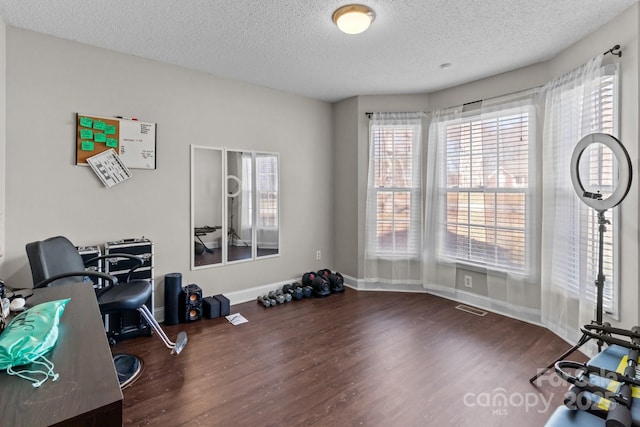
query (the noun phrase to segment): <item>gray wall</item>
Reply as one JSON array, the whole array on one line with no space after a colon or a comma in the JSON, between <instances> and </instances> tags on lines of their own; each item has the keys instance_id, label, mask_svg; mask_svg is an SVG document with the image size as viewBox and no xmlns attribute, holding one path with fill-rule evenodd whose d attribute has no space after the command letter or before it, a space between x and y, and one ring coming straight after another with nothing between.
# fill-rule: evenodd
<instances>
[{"instance_id":1,"label":"gray wall","mask_svg":"<svg viewBox=\"0 0 640 427\"><path fill-rule=\"evenodd\" d=\"M358 254L358 238L357 234L360 220L358 213L358 198L353 196L358 193L358 168L353 166L358 162L357 146L350 142L358 139L357 112L357 98L353 97L333 105L334 140L333 155L334 170L332 175L334 204L333 217L333 249L335 261L334 266L335 270L353 277L358 277L358 266L360 258Z\"/></svg>"},{"instance_id":2,"label":"gray wall","mask_svg":"<svg viewBox=\"0 0 640 427\"><path fill-rule=\"evenodd\" d=\"M328 165L333 158L331 104L89 46L7 26L6 78L7 90L6 137L6 258L0 274L12 286L31 286L31 279L24 248L25 243L59 234L66 235L77 245L98 244L117 239L146 236L155 243L156 305L161 307L163 300L163 276L171 272L182 272L184 283L197 283L207 295L259 286L299 277L305 271L317 269L332 263L331 225L332 181L330 173L317 173L322 164ZM189 271L190 246L193 242L190 226L190 144L274 152L280 152L281 228L281 255L275 258L197 271ZM127 116L157 123L157 170L132 170L133 178L107 190L89 168L74 166L75 116L76 112L107 116ZM316 261L316 250L322 250L323 260Z\"/></svg>"},{"instance_id":3,"label":"gray wall","mask_svg":"<svg viewBox=\"0 0 640 427\"><path fill-rule=\"evenodd\" d=\"M6 177L5 170L6 160L5 162L6 134L6 44L6 31L5 24L1 16L0 18L0 269L4 263L5 233L5 217L6 213L5 190Z\"/></svg>"}]
</instances>

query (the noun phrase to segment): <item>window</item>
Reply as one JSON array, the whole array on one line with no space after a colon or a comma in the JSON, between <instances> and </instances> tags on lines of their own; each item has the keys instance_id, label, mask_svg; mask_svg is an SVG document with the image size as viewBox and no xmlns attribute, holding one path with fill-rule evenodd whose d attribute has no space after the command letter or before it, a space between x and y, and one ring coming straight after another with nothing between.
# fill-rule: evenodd
<instances>
[{"instance_id":1,"label":"window","mask_svg":"<svg viewBox=\"0 0 640 427\"><path fill-rule=\"evenodd\" d=\"M528 218L531 204L529 198L530 157L530 152L536 148L532 136L534 114L532 106L519 106L488 113L478 113L447 123L440 127L444 134L437 139L443 143L441 167L447 178L443 183L445 195L443 212L446 231L440 249L441 256L456 262L520 274L528 274L529 242Z\"/></svg>"},{"instance_id":2,"label":"window","mask_svg":"<svg viewBox=\"0 0 640 427\"><path fill-rule=\"evenodd\" d=\"M422 128L420 117L399 123L388 123L383 120L372 123L370 134L371 151L370 188L372 192L369 196L369 215L373 217L375 234L368 242L370 252L380 256L392 256L419 257L422 237L421 230L420 144Z\"/></svg>"}]
</instances>

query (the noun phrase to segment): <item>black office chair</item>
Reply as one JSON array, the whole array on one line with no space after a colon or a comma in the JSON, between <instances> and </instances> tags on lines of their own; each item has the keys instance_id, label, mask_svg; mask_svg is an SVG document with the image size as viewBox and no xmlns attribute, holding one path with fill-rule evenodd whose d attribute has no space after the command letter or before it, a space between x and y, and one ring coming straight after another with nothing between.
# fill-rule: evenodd
<instances>
[{"instance_id":1,"label":"black office chair","mask_svg":"<svg viewBox=\"0 0 640 427\"><path fill-rule=\"evenodd\" d=\"M172 353L179 354L187 343L187 336L185 332L179 332L175 343L169 339L145 304L152 292L152 284L147 280L130 280L131 274L145 262L142 258L128 254L112 254L96 257L86 261L87 265L100 259L106 259L115 257L136 260L137 264L129 272L124 282L118 283L117 278L105 273L85 269L85 263L75 247L66 237L59 236L26 244L26 250L30 265L35 289L67 283L82 282L88 277L97 282L99 278L103 279L104 285L96 290L97 300L101 313L105 314L127 310L137 310L153 330L162 340ZM129 355L115 355L114 360L122 388L126 387L141 373L142 363L137 357Z\"/></svg>"}]
</instances>

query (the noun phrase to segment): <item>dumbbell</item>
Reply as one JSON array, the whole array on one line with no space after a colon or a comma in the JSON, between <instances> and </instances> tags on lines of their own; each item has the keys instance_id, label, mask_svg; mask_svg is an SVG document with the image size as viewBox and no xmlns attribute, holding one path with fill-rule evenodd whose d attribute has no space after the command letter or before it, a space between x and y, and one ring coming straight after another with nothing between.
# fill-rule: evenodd
<instances>
[{"instance_id":1,"label":"dumbbell","mask_svg":"<svg viewBox=\"0 0 640 427\"><path fill-rule=\"evenodd\" d=\"M300 289L302 291L304 299L305 298L307 298L311 296L313 291L311 286L303 286L299 283L298 282L294 282L291 286L296 289Z\"/></svg>"},{"instance_id":2,"label":"dumbbell","mask_svg":"<svg viewBox=\"0 0 640 427\"><path fill-rule=\"evenodd\" d=\"M306 272L308 273L304 273L302 277L302 286L304 287L308 286L312 286L312 283L316 276L316 273L312 272Z\"/></svg>"},{"instance_id":3,"label":"dumbbell","mask_svg":"<svg viewBox=\"0 0 640 427\"><path fill-rule=\"evenodd\" d=\"M331 270L325 268L325 269L318 270L316 274L319 276L324 276L328 281L329 275L333 274L332 273Z\"/></svg>"},{"instance_id":4,"label":"dumbbell","mask_svg":"<svg viewBox=\"0 0 640 427\"><path fill-rule=\"evenodd\" d=\"M331 293L337 293L344 292L344 280L342 275L338 272L329 275L328 278L330 285L330 289Z\"/></svg>"},{"instance_id":5,"label":"dumbbell","mask_svg":"<svg viewBox=\"0 0 640 427\"><path fill-rule=\"evenodd\" d=\"M290 294L293 300L299 300L303 298L303 292L301 288L299 287L293 287L293 285L287 284L285 284L282 289L283 292L286 296L286 294Z\"/></svg>"},{"instance_id":6,"label":"dumbbell","mask_svg":"<svg viewBox=\"0 0 640 427\"><path fill-rule=\"evenodd\" d=\"M276 292L272 291L271 290L268 294L268 297L273 300L280 304L284 304L285 300L285 299L284 295L277 295Z\"/></svg>"},{"instance_id":7,"label":"dumbbell","mask_svg":"<svg viewBox=\"0 0 640 427\"><path fill-rule=\"evenodd\" d=\"M324 297L330 295L330 286L329 282L325 277L321 275L317 275L313 280L312 285L313 290L313 294L317 297Z\"/></svg>"},{"instance_id":8,"label":"dumbbell","mask_svg":"<svg viewBox=\"0 0 640 427\"><path fill-rule=\"evenodd\" d=\"M281 289L277 289L279 290L276 290L276 295L280 296L281 295L285 298L285 302L290 302L292 299L292 295L289 293L284 293Z\"/></svg>"},{"instance_id":9,"label":"dumbbell","mask_svg":"<svg viewBox=\"0 0 640 427\"><path fill-rule=\"evenodd\" d=\"M264 296L259 296L257 297L257 301L262 304L265 308L267 308L271 306L271 303L267 296L266 295Z\"/></svg>"},{"instance_id":10,"label":"dumbbell","mask_svg":"<svg viewBox=\"0 0 640 427\"><path fill-rule=\"evenodd\" d=\"M312 288L309 286L305 286L303 287L299 282L295 282L291 284L291 289L295 291L296 290L300 290L298 291L302 292L302 296L303 298L307 298L311 296L312 292Z\"/></svg>"}]
</instances>

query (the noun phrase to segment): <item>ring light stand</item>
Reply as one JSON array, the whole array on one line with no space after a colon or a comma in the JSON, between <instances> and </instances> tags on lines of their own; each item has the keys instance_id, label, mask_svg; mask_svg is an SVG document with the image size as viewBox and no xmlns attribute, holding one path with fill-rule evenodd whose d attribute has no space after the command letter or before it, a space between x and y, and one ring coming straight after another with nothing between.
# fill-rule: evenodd
<instances>
[{"instance_id":1,"label":"ring light stand","mask_svg":"<svg viewBox=\"0 0 640 427\"><path fill-rule=\"evenodd\" d=\"M631 185L632 166L628 153L620 141L611 135L600 133L593 133L582 138L575 147L571 160L571 178L574 189L582 202L597 211L599 228L598 263L598 274L595 282L596 288L596 320L592 321L591 325L603 326L603 291L605 280L605 276L603 272L603 258L604 232L609 221L605 219L605 212L621 203L628 193ZM600 192L593 193L586 190L580 177L580 171L579 167L581 158L585 150L593 143L601 143L610 149L618 163L618 185L609 197L604 198ZM583 333L577 344L561 355L549 365L530 379L530 384L553 367L555 363L565 358L593 338L594 334ZM598 351L601 351L603 341L598 339ZM607 333L605 328L598 328L603 336Z\"/></svg>"},{"instance_id":2,"label":"ring light stand","mask_svg":"<svg viewBox=\"0 0 640 427\"><path fill-rule=\"evenodd\" d=\"M237 233L233 226L234 215L234 199L241 193L242 189L242 182L237 176L233 175L228 175L227 180L235 181L236 185L236 191L234 192L229 191L227 196L230 198L230 222L228 230L228 237L230 246L234 246L234 239L242 241L241 237ZM248 246L246 242L243 242L245 246Z\"/></svg>"}]
</instances>

